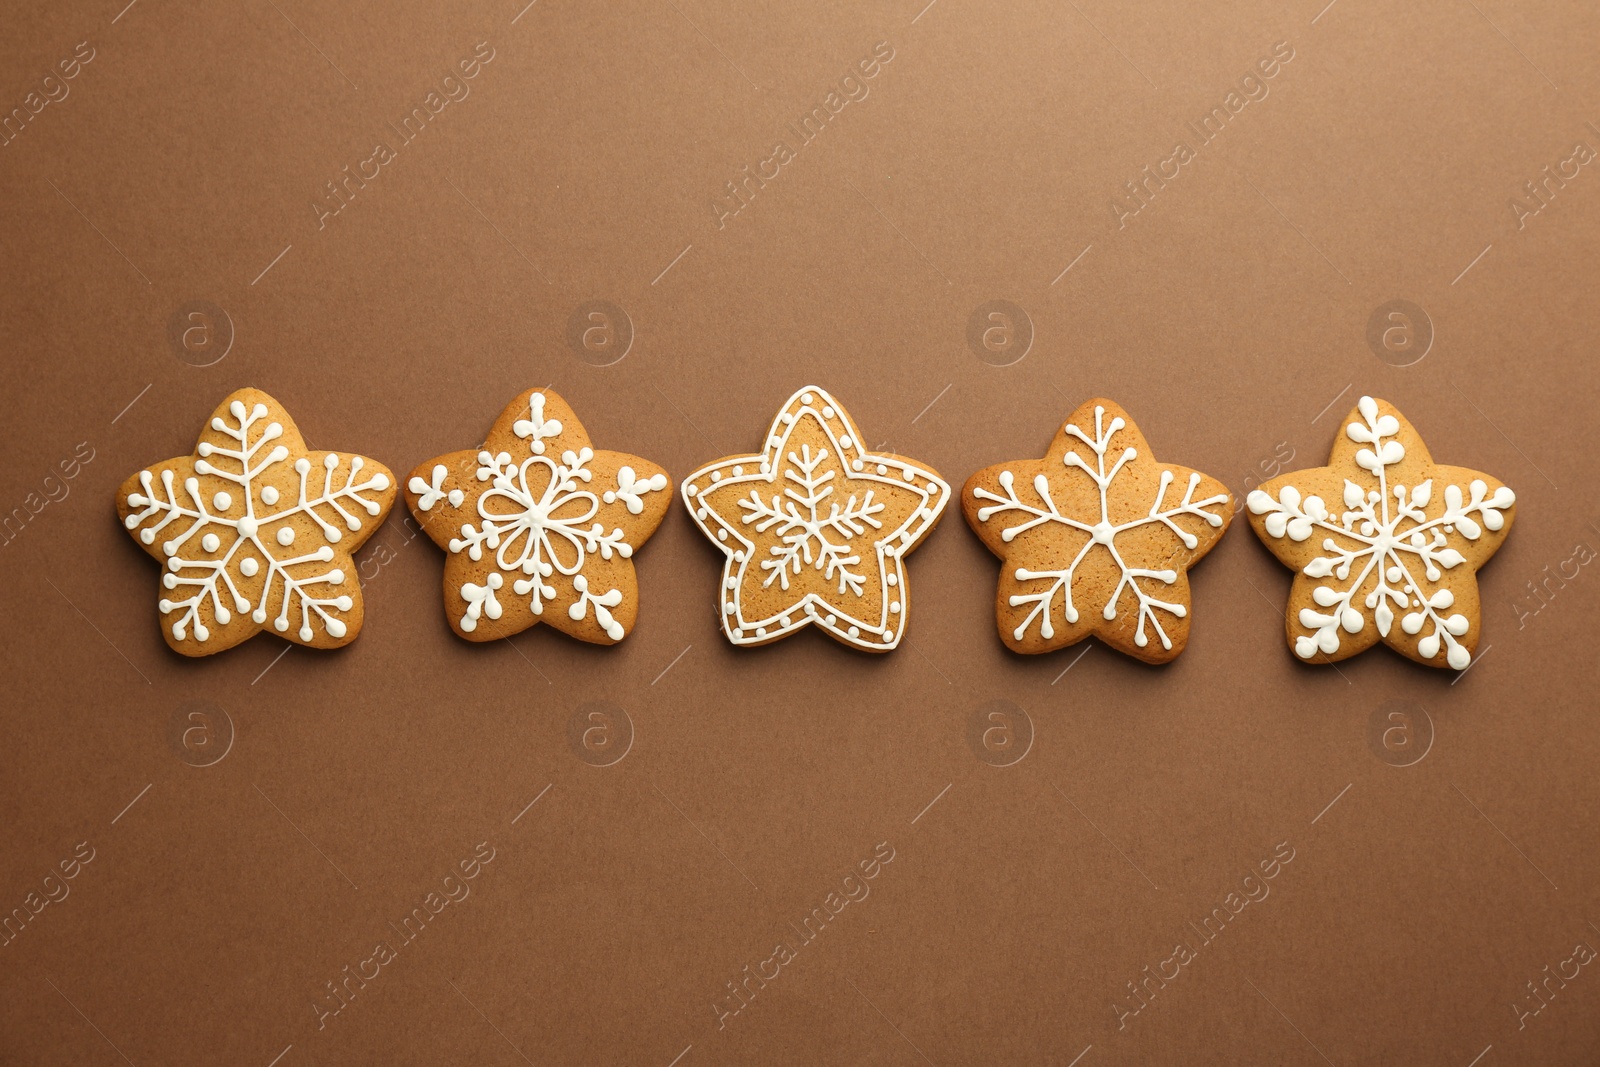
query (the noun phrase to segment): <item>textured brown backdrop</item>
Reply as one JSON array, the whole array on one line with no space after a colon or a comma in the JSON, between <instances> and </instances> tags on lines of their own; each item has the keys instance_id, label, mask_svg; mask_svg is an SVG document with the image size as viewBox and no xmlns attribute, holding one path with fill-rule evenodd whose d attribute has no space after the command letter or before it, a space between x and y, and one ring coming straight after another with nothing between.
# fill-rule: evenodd
<instances>
[{"instance_id":1,"label":"textured brown backdrop","mask_svg":"<svg viewBox=\"0 0 1600 1067\"><path fill-rule=\"evenodd\" d=\"M0 1061L19 1064L610 1063L1255 1063L1578 1064L1600 1055L1600 909L1594 613L1600 607L1595 264L1600 240L1600 79L1594 6L1514 0L978 3L966 0L719 4L709 0L361 5L96 1L8 6L0 39L3 390L5 539L0 912L22 909L0 950ZM187 451L216 400L247 383L281 398L314 446L361 450L400 470L480 437L517 390L550 382L577 407L598 445L651 456L679 476L707 458L755 448L777 404L810 380L836 391L871 439L961 480L983 464L1040 453L1066 411L1099 393L1126 404L1161 455L1245 488L1280 470L1322 463L1339 419L1363 391L1393 400L1443 461L1492 471L1519 492L1517 531L1483 575L1484 645L1468 674L1424 670L1380 648L1330 670L1295 664L1281 635L1288 576L1239 523L1194 573L1194 637L1175 665L1152 670L1092 645L1030 660L1007 654L992 631L993 561L953 513L909 563L917 601L904 647L869 659L810 632L757 652L730 649L712 614L719 559L677 508L639 557L644 610L621 648L593 650L542 628L485 648L452 637L438 605L442 555L395 516L361 553L368 624L351 649L319 655L264 636L207 661L170 654L156 630L156 569L114 522L112 489L138 466ZM460 899L404 944L393 928L464 860L492 855ZM875 848L894 857L811 943L794 931ZM1265 861L1271 888L1206 942L1195 927ZM340 1011L327 985L364 966L381 939L401 947ZM761 987L753 975L783 941L795 956ZM1141 1000L1182 940L1194 957ZM1229 120L1208 142L1196 128L1214 106Z\"/></svg>"}]
</instances>

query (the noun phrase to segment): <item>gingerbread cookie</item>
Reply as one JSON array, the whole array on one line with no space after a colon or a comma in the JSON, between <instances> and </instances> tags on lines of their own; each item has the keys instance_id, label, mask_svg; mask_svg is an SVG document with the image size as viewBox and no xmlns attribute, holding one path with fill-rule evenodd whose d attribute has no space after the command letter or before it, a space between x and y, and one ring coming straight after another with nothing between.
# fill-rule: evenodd
<instances>
[{"instance_id":1,"label":"gingerbread cookie","mask_svg":"<svg viewBox=\"0 0 1600 1067\"><path fill-rule=\"evenodd\" d=\"M351 556L383 522L395 496L394 478L385 466L360 455L309 450L289 414L268 394L248 387L230 394L214 412L192 455L161 462L128 478L117 491L118 515L143 548L163 564L161 611L166 642L183 655L202 656L229 649L267 627L298 644L322 648L340 647L356 638L363 620L361 590Z\"/></svg>"},{"instance_id":2,"label":"gingerbread cookie","mask_svg":"<svg viewBox=\"0 0 1600 1067\"><path fill-rule=\"evenodd\" d=\"M407 483L407 504L432 540L448 552L444 573L444 608L451 627L466 640L493 641L522 631L542 621L582 641L608 645L624 639L638 616L639 594L632 554L654 533L670 505L670 479L658 465L625 453L593 450L588 434L570 406L553 391L534 389L518 395L495 421L482 448L445 454L416 467Z\"/></svg>"},{"instance_id":3,"label":"gingerbread cookie","mask_svg":"<svg viewBox=\"0 0 1600 1067\"><path fill-rule=\"evenodd\" d=\"M1114 648L1149 663L1166 663L1184 651L1190 627L1190 594L1186 571L1218 542L1233 517L1234 501L1222 483L1192 470L1157 460L1128 413L1109 400L1098 399L1085 402L1064 422L1042 460L1019 460L989 467L971 476L963 490L963 509L969 525L1002 562L995 613L1002 641L1015 652L1040 654L1074 644L1093 634Z\"/></svg>"},{"instance_id":4,"label":"gingerbread cookie","mask_svg":"<svg viewBox=\"0 0 1600 1067\"><path fill-rule=\"evenodd\" d=\"M1292 472L1269 481L1246 498L1252 528L1279 560L1296 571L1285 623L1289 643L1298 659L1315 663L1334 662L1359 653L1379 640L1420 663L1466 670L1479 640L1480 610L1476 572L1500 547L1514 520L1515 493L1490 476L1465 468L1436 465L1416 429L1388 402L1362 397L1335 441L1328 466Z\"/></svg>"},{"instance_id":5,"label":"gingerbread cookie","mask_svg":"<svg viewBox=\"0 0 1600 1067\"><path fill-rule=\"evenodd\" d=\"M904 559L939 522L949 497L949 486L928 466L903 457L868 451L846 409L825 391L812 385L796 392L775 417L761 453L724 458L697 469L683 484L683 498L699 528L726 554L720 590L720 617L729 640L740 646L762 645L814 624L840 642L864 651L885 652L898 646L910 615Z\"/></svg>"}]
</instances>

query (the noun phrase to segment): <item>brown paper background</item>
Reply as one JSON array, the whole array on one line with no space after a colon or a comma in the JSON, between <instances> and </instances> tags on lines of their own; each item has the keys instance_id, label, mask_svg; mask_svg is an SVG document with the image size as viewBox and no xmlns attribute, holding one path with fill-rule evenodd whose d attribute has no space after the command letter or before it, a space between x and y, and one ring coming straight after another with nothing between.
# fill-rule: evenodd
<instances>
[{"instance_id":1,"label":"brown paper background","mask_svg":"<svg viewBox=\"0 0 1600 1067\"><path fill-rule=\"evenodd\" d=\"M97 54L0 154L3 510L22 507L81 441L94 457L0 552L4 594L0 910L18 908L80 841L96 856L0 953L0 1062L22 1064L640 1063L1255 1063L1580 1064L1600 1052L1600 974L1586 966L1519 1028L1525 985L1600 936L1594 618L1600 586L1594 453L1600 176L1588 165L1520 229L1508 201L1581 142L1600 149L1600 18L1588 3L1469 0L1108 4L575 2L361 5L96 1L11 6L0 35L0 108L15 108L81 40ZM361 553L367 626L352 648L317 654L266 636L203 662L170 654L156 629L156 569L114 522L113 488L141 465L189 451L204 415L232 388L255 384L284 401L313 447L364 451L396 470L477 442L510 396L549 382L576 406L596 443L685 471L757 444L778 404L808 381L837 393L873 444L928 462L955 484L990 462L1041 454L1062 415L1094 394L1125 404L1161 456L1222 478L1238 496L1266 474L1323 462L1340 415L1365 391L1395 402L1442 461L1491 471L1519 493L1517 529L1482 576L1484 645L1467 675L1422 669L1380 648L1331 670L1295 664L1281 634L1288 575L1239 523L1194 573L1194 635L1177 663L1154 670L1092 645L1027 660L1001 648L990 609L997 564L952 513L909 562L916 603L904 647L872 659L808 632L760 651L733 650L713 617L719 558L677 507L638 558L644 601L636 631L617 649L587 648L543 627L486 648L453 637L438 605L442 554L394 516ZM322 230L309 203L482 40L495 59ZM497 852L471 888L320 1030L313 1001L484 840ZM723 229L709 203L881 40L895 58ZM1124 227L1108 204L1282 40L1294 61ZM1281 841L1295 859L1122 1030L1112 1005ZM712 1005L883 841L896 859L723 1028ZM1393 298L1424 308L1435 337L1421 362L1397 368L1368 348L1368 319ZM968 317L996 298L1024 309L1034 337L1019 363L991 367L967 345ZM568 346L568 317L592 299L622 308L635 334L622 362L596 368ZM234 340L214 366L169 340L169 321L197 300L225 311ZM1032 747L1007 768L970 741L991 701L1011 701L1032 721ZM626 712L631 748L613 711L609 750L572 719L597 700Z\"/></svg>"}]
</instances>

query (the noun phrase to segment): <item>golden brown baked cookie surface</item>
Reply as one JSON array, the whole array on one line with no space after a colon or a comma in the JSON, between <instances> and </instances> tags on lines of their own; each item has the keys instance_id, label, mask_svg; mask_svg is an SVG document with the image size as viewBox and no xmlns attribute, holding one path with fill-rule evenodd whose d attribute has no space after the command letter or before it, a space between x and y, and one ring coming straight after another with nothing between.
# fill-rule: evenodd
<instances>
[{"instance_id":1,"label":"golden brown baked cookie surface","mask_svg":"<svg viewBox=\"0 0 1600 1067\"><path fill-rule=\"evenodd\" d=\"M1187 570L1211 549L1226 530L1234 511L1233 499L1221 482L1184 467L1158 461L1130 415L1111 400L1097 399L1085 403L1067 418L1042 459L1001 463L975 473L963 488L962 505L969 525L1003 563L994 608L1001 638L1014 652L1039 653L1060 649L1094 635L1112 647L1149 663L1166 663L1182 652L1188 639L1191 609Z\"/></svg>"},{"instance_id":2,"label":"golden brown baked cookie surface","mask_svg":"<svg viewBox=\"0 0 1600 1067\"><path fill-rule=\"evenodd\" d=\"M470 641L495 641L544 622L582 641L610 645L623 639L636 623L640 597L632 554L655 532L670 505L670 479L661 467L637 456L592 448L588 434L572 408L550 389L531 389L517 396L496 419L482 447L439 456L416 467L406 482L406 502L428 536L447 552L443 583L444 610L454 632Z\"/></svg>"},{"instance_id":3,"label":"golden brown baked cookie surface","mask_svg":"<svg viewBox=\"0 0 1600 1067\"><path fill-rule=\"evenodd\" d=\"M1286 614L1286 635L1295 656L1309 663L1333 662L1353 656L1380 641L1417 662L1466 670L1478 645L1481 623L1476 571L1501 547L1515 516L1515 493L1491 476L1469 469L1435 464L1418 432L1391 403L1362 396L1335 439L1328 465L1289 473L1265 483L1246 498L1251 526L1276 558L1296 571Z\"/></svg>"},{"instance_id":4,"label":"golden brown baked cookie surface","mask_svg":"<svg viewBox=\"0 0 1600 1067\"><path fill-rule=\"evenodd\" d=\"M245 387L221 402L200 434L194 454L156 464L128 478L117 491L118 515L138 543L164 565L159 610L167 644L184 655L203 656L231 648L265 628L295 643L320 648L339 647L355 639L363 621L361 589L351 556L383 522L395 496L394 478L385 466L358 454L309 450L289 413L265 392Z\"/></svg>"}]
</instances>

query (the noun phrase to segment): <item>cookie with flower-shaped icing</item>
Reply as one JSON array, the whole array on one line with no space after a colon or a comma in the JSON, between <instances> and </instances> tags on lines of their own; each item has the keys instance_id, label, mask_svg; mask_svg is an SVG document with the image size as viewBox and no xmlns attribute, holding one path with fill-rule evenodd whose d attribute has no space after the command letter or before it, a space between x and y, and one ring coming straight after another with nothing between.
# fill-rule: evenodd
<instances>
[{"instance_id":1,"label":"cookie with flower-shaped icing","mask_svg":"<svg viewBox=\"0 0 1600 1067\"><path fill-rule=\"evenodd\" d=\"M670 479L661 467L637 456L595 449L573 409L550 389L531 389L515 398L495 421L482 447L443 455L419 465L406 482L406 499L414 516L435 543L447 551L443 592L446 617L458 636L475 641L495 641L544 622L582 641L615 644L632 631L640 605L633 554L656 530L670 505Z\"/></svg>"},{"instance_id":2,"label":"cookie with flower-shaped icing","mask_svg":"<svg viewBox=\"0 0 1600 1067\"><path fill-rule=\"evenodd\" d=\"M777 413L759 453L727 457L701 467L683 482L683 499L699 528L726 556L719 588L719 612L725 635L737 646L766 645L812 624L851 648L882 653L897 648L908 623L910 599L904 560L938 524L951 495L947 483L928 465L900 456L869 451L845 407L822 388L811 386L798 390Z\"/></svg>"},{"instance_id":3,"label":"cookie with flower-shaped icing","mask_svg":"<svg viewBox=\"0 0 1600 1067\"><path fill-rule=\"evenodd\" d=\"M1495 554L1510 530L1515 514L1515 493L1493 477L1471 469L1435 464L1417 430L1390 403L1363 396L1336 437L1328 465L1286 474L1265 483L1246 499L1252 528L1279 560L1296 571L1287 610L1286 633L1296 657L1314 663L1341 661L1380 641L1419 663L1466 670L1479 643L1481 623L1477 571Z\"/></svg>"},{"instance_id":4,"label":"cookie with flower-shaped icing","mask_svg":"<svg viewBox=\"0 0 1600 1067\"><path fill-rule=\"evenodd\" d=\"M339 647L355 639L363 622L362 595L352 555L382 523L395 498L394 478L385 466L358 454L309 450L288 411L266 393L246 387L225 397L201 432L194 454L153 465L128 478L116 493L118 516L140 545L163 564L161 600L162 632L170 648L192 657L221 652L266 629L296 643L319 648Z\"/></svg>"},{"instance_id":5,"label":"cookie with flower-shaped icing","mask_svg":"<svg viewBox=\"0 0 1600 1067\"><path fill-rule=\"evenodd\" d=\"M1001 638L1014 651L1032 654L1060 649L1093 635L1116 649L1149 663L1165 663L1184 650L1190 629L1191 601L1187 571L1223 536L1235 512L1233 497L1219 481L1189 468L1158 460L1129 413L1108 399L1086 401L1065 420L1043 458L1005 462L977 472L966 482L962 504L969 525L1002 562L995 614Z\"/></svg>"}]
</instances>

